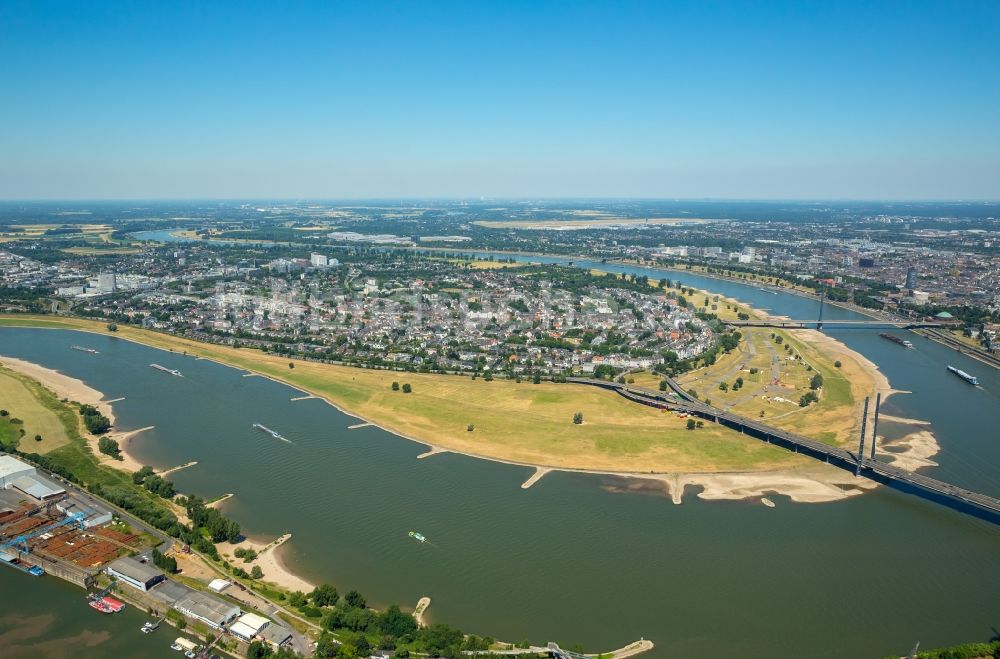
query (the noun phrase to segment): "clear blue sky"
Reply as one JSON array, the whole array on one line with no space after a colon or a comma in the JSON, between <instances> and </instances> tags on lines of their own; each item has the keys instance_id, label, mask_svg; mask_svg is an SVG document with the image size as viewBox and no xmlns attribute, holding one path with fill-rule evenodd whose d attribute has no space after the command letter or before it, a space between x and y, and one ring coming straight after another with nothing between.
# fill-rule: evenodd
<instances>
[{"instance_id":1,"label":"clear blue sky","mask_svg":"<svg viewBox=\"0 0 1000 659\"><path fill-rule=\"evenodd\" d=\"M297 2L5 2L0 6L0 199L117 198L599 196L718 198L1000 199L1000 2L652 2Z\"/></svg>"}]
</instances>

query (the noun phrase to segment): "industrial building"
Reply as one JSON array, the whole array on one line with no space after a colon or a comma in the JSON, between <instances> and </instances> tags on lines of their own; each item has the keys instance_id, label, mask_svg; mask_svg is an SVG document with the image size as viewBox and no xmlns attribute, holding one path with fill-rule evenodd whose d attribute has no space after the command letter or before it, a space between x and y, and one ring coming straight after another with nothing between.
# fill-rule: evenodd
<instances>
[{"instance_id":1,"label":"industrial building","mask_svg":"<svg viewBox=\"0 0 1000 659\"><path fill-rule=\"evenodd\" d=\"M151 565L142 563L131 557L122 557L109 564L105 570L108 575L144 592L148 591L151 587L161 582L166 578L165 573Z\"/></svg>"},{"instance_id":2,"label":"industrial building","mask_svg":"<svg viewBox=\"0 0 1000 659\"><path fill-rule=\"evenodd\" d=\"M13 481L24 476L32 476L36 475L37 471L34 467L11 456L5 454L0 456L0 488L8 489L13 486Z\"/></svg>"},{"instance_id":3,"label":"industrial building","mask_svg":"<svg viewBox=\"0 0 1000 659\"><path fill-rule=\"evenodd\" d=\"M242 640L250 642L267 627L271 623L268 619L253 613L245 613L235 622L230 626L229 631Z\"/></svg>"},{"instance_id":4,"label":"industrial building","mask_svg":"<svg viewBox=\"0 0 1000 659\"><path fill-rule=\"evenodd\" d=\"M273 622L261 630L258 634L260 638L272 646L274 650L287 645L292 641L292 633L290 629L279 624Z\"/></svg>"},{"instance_id":5,"label":"industrial building","mask_svg":"<svg viewBox=\"0 0 1000 659\"><path fill-rule=\"evenodd\" d=\"M181 613L187 616L204 622L214 629L221 629L239 616L241 611L238 607L215 597L198 592L193 592L186 597L178 601L174 608Z\"/></svg>"},{"instance_id":6,"label":"industrial building","mask_svg":"<svg viewBox=\"0 0 1000 659\"><path fill-rule=\"evenodd\" d=\"M65 489L45 478L37 475L30 476L22 476L13 480L12 487L40 501L46 501L60 496L65 494Z\"/></svg>"},{"instance_id":7,"label":"industrial building","mask_svg":"<svg viewBox=\"0 0 1000 659\"><path fill-rule=\"evenodd\" d=\"M54 505L56 509L68 516L76 515L77 517L81 518L84 528L92 528L102 526L109 523L113 520L113 516L111 512L103 508L87 506L75 498L70 496Z\"/></svg>"},{"instance_id":8,"label":"industrial building","mask_svg":"<svg viewBox=\"0 0 1000 659\"><path fill-rule=\"evenodd\" d=\"M0 488L7 489L14 488L40 501L48 500L65 494L64 488L41 476L37 472L36 468L9 455L0 455Z\"/></svg>"}]
</instances>

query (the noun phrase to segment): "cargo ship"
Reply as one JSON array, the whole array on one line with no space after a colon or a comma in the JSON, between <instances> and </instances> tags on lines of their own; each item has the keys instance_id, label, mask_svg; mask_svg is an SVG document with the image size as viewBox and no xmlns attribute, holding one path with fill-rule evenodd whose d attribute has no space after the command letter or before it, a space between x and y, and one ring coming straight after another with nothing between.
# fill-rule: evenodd
<instances>
[{"instance_id":1,"label":"cargo ship","mask_svg":"<svg viewBox=\"0 0 1000 659\"><path fill-rule=\"evenodd\" d=\"M274 438L288 443L292 443L291 441L285 438L277 432L259 423L253 423L252 427L266 433L271 435Z\"/></svg>"},{"instance_id":2,"label":"cargo ship","mask_svg":"<svg viewBox=\"0 0 1000 659\"><path fill-rule=\"evenodd\" d=\"M969 374L964 371L953 366L949 365L947 369L970 384L978 387L978 380L976 377Z\"/></svg>"},{"instance_id":3,"label":"cargo ship","mask_svg":"<svg viewBox=\"0 0 1000 659\"><path fill-rule=\"evenodd\" d=\"M912 348L913 344L908 340L901 339L900 337L891 334L885 333L880 333L879 336L885 339L907 348Z\"/></svg>"},{"instance_id":4,"label":"cargo ship","mask_svg":"<svg viewBox=\"0 0 1000 659\"><path fill-rule=\"evenodd\" d=\"M155 363L151 363L150 367L170 374L179 377L183 377L181 372L175 369L171 369Z\"/></svg>"}]
</instances>

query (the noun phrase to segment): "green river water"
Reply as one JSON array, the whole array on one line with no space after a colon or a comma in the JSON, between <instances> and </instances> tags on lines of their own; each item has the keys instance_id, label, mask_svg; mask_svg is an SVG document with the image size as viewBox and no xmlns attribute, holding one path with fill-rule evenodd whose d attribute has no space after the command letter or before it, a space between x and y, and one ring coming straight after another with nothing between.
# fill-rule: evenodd
<instances>
[{"instance_id":1,"label":"green river water","mask_svg":"<svg viewBox=\"0 0 1000 659\"><path fill-rule=\"evenodd\" d=\"M509 641L580 643L589 651L609 650L645 636L658 645L650 657L875 657L908 651L918 641L925 647L990 638L1000 626L1000 527L885 487L845 502L797 505L778 495L773 509L749 502L703 502L690 490L681 506L658 494L617 493L617 479L553 472L527 491L519 487L532 470L447 454L416 461L424 447L374 428L346 429L356 421L318 400L290 402L296 390L216 364L140 346L115 338L57 330L1 328L0 353L27 359L81 378L113 400L119 429L156 426L132 443L138 458L159 467L197 460L198 466L171 475L180 490L208 497L235 492L224 508L252 537L294 533L283 558L307 579L360 589L374 603L413 606L421 595L433 597L429 618ZM911 334L916 350L905 350L867 330L830 330L832 334L877 363L895 388L912 392L890 398L885 413L928 420L942 447L931 475L997 496L1000 490L1000 372ZM80 590L49 577L36 579L0 569L0 656L55 656L114 657L169 656L170 630L143 637L140 615L101 616L86 607ZM683 274L680 279L792 317L815 317L814 301ZM971 387L944 370L951 363L979 376L982 387ZM277 441L251 427L254 422L273 428L293 443ZM148 368L151 361L183 371L182 379ZM678 278L678 274L621 266L617 270ZM431 541L422 546L406 536L409 530L421 531ZM826 318L856 318L849 311L827 308ZM99 356L69 349L74 343L96 348Z\"/></svg>"}]
</instances>

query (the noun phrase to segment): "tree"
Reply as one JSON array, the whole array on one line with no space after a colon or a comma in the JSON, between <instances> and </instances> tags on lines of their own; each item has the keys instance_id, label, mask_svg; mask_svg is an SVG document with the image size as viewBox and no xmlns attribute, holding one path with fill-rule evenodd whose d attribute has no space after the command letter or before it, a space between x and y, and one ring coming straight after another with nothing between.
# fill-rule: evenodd
<instances>
[{"instance_id":1,"label":"tree","mask_svg":"<svg viewBox=\"0 0 1000 659\"><path fill-rule=\"evenodd\" d=\"M400 387L400 385L398 381L393 381L391 387L392 391L399 391Z\"/></svg>"},{"instance_id":2,"label":"tree","mask_svg":"<svg viewBox=\"0 0 1000 659\"><path fill-rule=\"evenodd\" d=\"M337 590L333 585L327 584L321 584L315 588L309 596L316 606L335 606L339 600L339 596Z\"/></svg>"},{"instance_id":3,"label":"tree","mask_svg":"<svg viewBox=\"0 0 1000 659\"><path fill-rule=\"evenodd\" d=\"M261 567L258 565L253 565L252 569L250 574L253 579L260 579L264 576Z\"/></svg>"},{"instance_id":4,"label":"tree","mask_svg":"<svg viewBox=\"0 0 1000 659\"><path fill-rule=\"evenodd\" d=\"M107 437L100 437L98 444L99 451L116 459L121 460L125 459L121 455L120 448L116 440L111 439Z\"/></svg>"},{"instance_id":5,"label":"tree","mask_svg":"<svg viewBox=\"0 0 1000 659\"><path fill-rule=\"evenodd\" d=\"M347 606L354 608L365 608L367 603L365 598L356 590L351 590L344 596L344 601Z\"/></svg>"},{"instance_id":6,"label":"tree","mask_svg":"<svg viewBox=\"0 0 1000 659\"><path fill-rule=\"evenodd\" d=\"M540 372L536 371L535 371L532 382L534 383L532 384L540 384L541 380Z\"/></svg>"},{"instance_id":7,"label":"tree","mask_svg":"<svg viewBox=\"0 0 1000 659\"><path fill-rule=\"evenodd\" d=\"M253 641L249 646L246 654L247 659L267 659L272 656L272 651L268 645L259 641Z\"/></svg>"},{"instance_id":8,"label":"tree","mask_svg":"<svg viewBox=\"0 0 1000 659\"><path fill-rule=\"evenodd\" d=\"M379 627L382 632L397 638L405 635L414 633L417 628L416 622L412 615L402 612L397 605L392 605L380 615L379 623Z\"/></svg>"},{"instance_id":9,"label":"tree","mask_svg":"<svg viewBox=\"0 0 1000 659\"><path fill-rule=\"evenodd\" d=\"M289 595L288 601L290 605L294 607L299 608L303 606L307 603L307 599L304 593L300 591L295 591Z\"/></svg>"},{"instance_id":10,"label":"tree","mask_svg":"<svg viewBox=\"0 0 1000 659\"><path fill-rule=\"evenodd\" d=\"M810 390L817 390L822 387L823 383L823 378L821 374L817 373L811 378L810 383Z\"/></svg>"},{"instance_id":11,"label":"tree","mask_svg":"<svg viewBox=\"0 0 1000 659\"><path fill-rule=\"evenodd\" d=\"M837 368L841 368L842 364L841 365L841 361L838 360L834 362L834 366Z\"/></svg>"},{"instance_id":12,"label":"tree","mask_svg":"<svg viewBox=\"0 0 1000 659\"><path fill-rule=\"evenodd\" d=\"M40 434L36 434L34 437L34 439L37 443L38 442L42 441L42 437Z\"/></svg>"},{"instance_id":13,"label":"tree","mask_svg":"<svg viewBox=\"0 0 1000 659\"><path fill-rule=\"evenodd\" d=\"M583 413L581 412L576 412L573 417L573 423L579 425L583 423Z\"/></svg>"},{"instance_id":14,"label":"tree","mask_svg":"<svg viewBox=\"0 0 1000 659\"><path fill-rule=\"evenodd\" d=\"M155 470L150 466L143 466L141 469L133 473L132 477L133 483L139 485L143 483L147 477L153 475Z\"/></svg>"},{"instance_id":15,"label":"tree","mask_svg":"<svg viewBox=\"0 0 1000 659\"><path fill-rule=\"evenodd\" d=\"M112 322L113 323L108 323L106 327L108 331L113 332L117 332L118 328L117 324Z\"/></svg>"},{"instance_id":16,"label":"tree","mask_svg":"<svg viewBox=\"0 0 1000 659\"><path fill-rule=\"evenodd\" d=\"M696 427L696 421L692 418L688 418L686 425L686 429L689 430L694 430Z\"/></svg>"},{"instance_id":17,"label":"tree","mask_svg":"<svg viewBox=\"0 0 1000 659\"><path fill-rule=\"evenodd\" d=\"M727 383L725 382L721 382L718 386L718 388L722 391L728 391L729 387Z\"/></svg>"},{"instance_id":18,"label":"tree","mask_svg":"<svg viewBox=\"0 0 1000 659\"><path fill-rule=\"evenodd\" d=\"M173 573L177 572L177 563L175 558L171 556L167 556L160 552L158 548L154 548L152 554L153 564L168 573Z\"/></svg>"},{"instance_id":19,"label":"tree","mask_svg":"<svg viewBox=\"0 0 1000 659\"><path fill-rule=\"evenodd\" d=\"M659 390L662 391L666 391L668 387L668 384L666 380L661 380L659 384Z\"/></svg>"},{"instance_id":20,"label":"tree","mask_svg":"<svg viewBox=\"0 0 1000 659\"><path fill-rule=\"evenodd\" d=\"M410 384L409 383L405 383L402 385L402 389L403 393L408 394L412 392L412 388Z\"/></svg>"},{"instance_id":21,"label":"tree","mask_svg":"<svg viewBox=\"0 0 1000 659\"><path fill-rule=\"evenodd\" d=\"M294 363L290 362L288 364L288 368L290 369L294 369L295 366Z\"/></svg>"},{"instance_id":22,"label":"tree","mask_svg":"<svg viewBox=\"0 0 1000 659\"><path fill-rule=\"evenodd\" d=\"M474 424L471 424L471 423L467 425L467 431L469 432L473 432L475 428Z\"/></svg>"}]
</instances>

